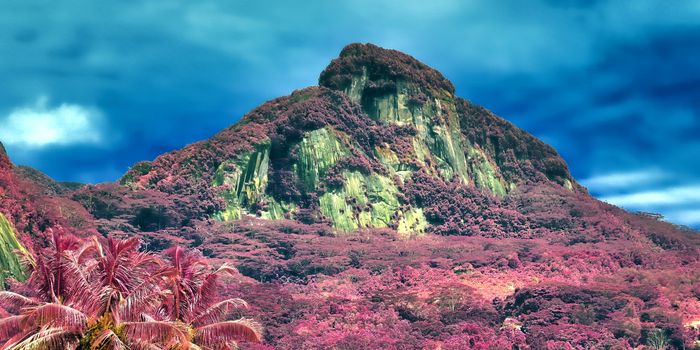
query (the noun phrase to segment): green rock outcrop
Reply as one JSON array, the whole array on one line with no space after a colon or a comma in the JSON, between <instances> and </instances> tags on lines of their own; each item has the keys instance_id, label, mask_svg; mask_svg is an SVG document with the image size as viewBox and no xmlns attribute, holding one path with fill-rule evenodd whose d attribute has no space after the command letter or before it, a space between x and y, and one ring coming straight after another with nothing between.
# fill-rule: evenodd
<instances>
[{"instance_id":1,"label":"green rock outcrop","mask_svg":"<svg viewBox=\"0 0 700 350\"><path fill-rule=\"evenodd\" d=\"M341 159L349 155L350 153L347 146L341 141L333 130L329 128L322 128L306 133L299 145L299 162L293 166L306 190L310 191L317 189L320 179L325 175L329 168L337 163Z\"/></svg>"},{"instance_id":2,"label":"green rock outcrop","mask_svg":"<svg viewBox=\"0 0 700 350\"><path fill-rule=\"evenodd\" d=\"M26 274L20 262L18 254L23 254L29 256L29 254L25 247L20 243L16 235L15 229L11 222L0 212L0 290L4 285L5 278L11 277L19 280L23 280L26 278Z\"/></svg>"},{"instance_id":3,"label":"green rock outcrop","mask_svg":"<svg viewBox=\"0 0 700 350\"><path fill-rule=\"evenodd\" d=\"M473 147L469 147L468 156L469 167L471 176L474 181L476 186L480 188L487 189L497 196L505 196L507 192L505 182L501 176L499 175L498 168L478 146Z\"/></svg>"},{"instance_id":4,"label":"green rock outcrop","mask_svg":"<svg viewBox=\"0 0 700 350\"><path fill-rule=\"evenodd\" d=\"M422 169L447 181L457 180L486 190L497 196L504 196L517 186L524 174L510 164L506 172L499 169L502 163L519 163L521 159L536 156L548 157L552 160L524 163L523 167L534 166L548 177L567 187L564 179L569 178L565 165L555 153L507 123L489 115L488 111L471 107L455 95L454 86L437 71L401 52L383 49L372 44L349 44L340 54L321 74L319 82L322 86L343 92L372 118L386 124L407 125L414 127L416 132L412 139L415 160ZM379 161L398 172L397 161L384 149L377 149L376 156ZM503 152L504 148L512 148L512 136L522 137L526 147L516 149L513 153ZM477 134L473 131L483 128L483 132ZM403 180L408 174L399 174ZM402 170L410 172L411 168Z\"/></svg>"},{"instance_id":5,"label":"green rock outcrop","mask_svg":"<svg viewBox=\"0 0 700 350\"><path fill-rule=\"evenodd\" d=\"M213 186L223 186L221 193L227 204L226 208L214 216L221 221L233 221L241 218L244 212L248 210L254 205L261 203L266 203L268 208L260 213L262 217L270 219L278 219L283 218L285 214L293 210L293 205L276 201L265 193L268 182L268 173L270 162L270 141L255 145L255 151L241 155L239 158L222 163L214 174Z\"/></svg>"},{"instance_id":6,"label":"green rock outcrop","mask_svg":"<svg viewBox=\"0 0 700 350\"><path fill-rule=\"evenodd\" d=\"M406 212L401 214L397 229L398 233L407 234L423 233L428 226L428 223L423 213L423 209L419 208L412 208Z\"/></svg>"},{"instance_id":7,"label":"green rock outcrop","mask_svg":"<svg viewBox=\"0 0 700 350\"><path fill-rule=\"evenodd\" d=\"M375 174L365 175L357 171L345 171L343 175L343 187L323 194L319 199L320 212L329 219L334 227L342 231L348 232L363 228L377 228L394 227L402 234L419 234L425 231L427 223L421 209L408 208L404 213L403 206L398 198L398 188L392 180L385 176ZM397 221L399 225L394 225Z\"/></svg>"},{"instance_id":8,"label":"green rock outcrop","mask_svg":"<svg viewBox=\"0 0 700 350\"><path fill-rule=\"evenodd\" d=\"M421 102L414 101L416 96L427 96L416 84L400 80L394 81L389 85L395 88L379 92L367 92L367 85L369 81L363 68L363 75L353 77L351 83L344 91L354 101L361 104L370 117L377 119L385 123L391 123L399 125L413 125L418 132L414 144L417 159L421 161L429 160L436 165L438 173L447 180L452 180L456 175L464 184L469 183L469 178L460 127L453 96L448 91L440 91L435 93L437 97Z\"/></svg>"},{"instance_id":9,"label":"green rock outcrop","mask_svg":"<svg viewBox=\"0 0 700 350\"><path fill-rule=\"evenodd\" d=\"M417 134L414 138L413 143L416 159L423 165L432 164L435 172L448 181L457 178L466 184L472 184L487 190L498 196L506 196L507 188L495 162L481 149L468 143L462 135L454 97L449 91L423 91L415 84L399 80L392 83L395 88L388 91L366 93L365 89L369 82L365 68L362 75L354 76L351 82L344 92L363 107L370 116L383 122L401 125L410 124L416 128ZM383 147L376 152L378 159L391 168L398 170L398 159ZM436 96L416 103L413 96ZM405 178L407 174L403 173L400 178Z\"/></svg>"}]
</instances>

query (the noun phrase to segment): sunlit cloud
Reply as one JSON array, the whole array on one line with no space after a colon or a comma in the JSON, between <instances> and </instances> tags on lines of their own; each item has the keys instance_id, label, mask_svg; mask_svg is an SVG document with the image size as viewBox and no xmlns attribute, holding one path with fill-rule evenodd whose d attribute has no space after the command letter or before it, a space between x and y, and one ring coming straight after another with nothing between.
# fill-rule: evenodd
<instances>
[{"instance_id":1,"label":"sunlit cloud","mask_svg":"<svg viewBox=\"0 0 700 350\"><path fill-rule=\"evenodd\" d=\"M0 120L0 141L8 145L15 145L38 148L54 145L97 144L103 141L99 126L103 117L102 112L95 108L73 104L63 103L55 107L50 107L48 98L40 97L34 105L15 108L4 118Z\"/></svg>"}]
</instances>

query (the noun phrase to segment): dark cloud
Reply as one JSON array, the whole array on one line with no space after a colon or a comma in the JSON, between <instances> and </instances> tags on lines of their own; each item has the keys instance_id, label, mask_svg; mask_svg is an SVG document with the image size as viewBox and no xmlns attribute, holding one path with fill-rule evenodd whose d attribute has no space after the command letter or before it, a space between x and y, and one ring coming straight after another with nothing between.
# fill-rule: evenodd
<instances>
[{"instance_id":1,"label":"dark cloud","mask_svg":"<svg viewBox=\"0 0 700 350\"><path fill-rule=\"evenodd\" d=\"M661 169L667 174L663 181L622 188L592 188L593 193L602 197L699 184L700 80L700 8L695 1L640 1L627 2L546 0L522 2L476 1L338 1L278 2L172 1L124 2L66 1L59 3L29 0L0 3L0 75L4 78L0 90L0 123L16 109L29 106L45 95L54 105L69 104L97 109L106 120L95 130L105 136L102 143L40 148L8 144L7 149L16 162L34 166L59 179L93 182L114 180L132 163L207 137L236 121L240 116L263 101L315 83L319 73L346 43L362 41L402 50L439 69L456 84L458 94L487 107L555 146L568 161L575 176L584 179ZM675 218L693 218L699 207L691 203L674 205Z\"/></svg>"}]
</instances>

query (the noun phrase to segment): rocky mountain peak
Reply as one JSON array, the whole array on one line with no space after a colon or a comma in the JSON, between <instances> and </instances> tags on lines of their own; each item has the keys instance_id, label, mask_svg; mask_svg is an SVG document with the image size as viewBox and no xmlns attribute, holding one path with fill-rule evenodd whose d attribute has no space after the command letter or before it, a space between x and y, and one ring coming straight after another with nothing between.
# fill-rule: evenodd
<instances>
[{"instance_id":1,"label":"rocky mountain peak","mask_svg":"<svg viewBox=\"0 0 700 350\"><path fill-rule=\"evenodd\" d=\"M365 44L355 43L347 46L342 50L338 58L334 59L320 75L319 85L333 89L347 92L350 96L356 99L361 90L367 89L371 93L386 93L399 89L403 86L412 86L414 90L419 90L424 94L443 92L454 95L454 86L442 74L412 57L399 51L382 48L372 44Z\"/></svg>"},{"instance_id":2,"label":"rocky mountain peak","mask_svg":"<svg viewBox=\"0 0 700 350\"><path fill-rule=\"evenodd\" d=\"M368 228L390 228L406 234L418 234L455 229L436 213L447 204L434 200L448 192L461 191L464 203L474 203L474 198L482 198L484 203L498 203L524 185L542 182L573 193L579 189L569 174L566 164L552 148L483 108L455 96L453 85L440 73L406 54L368 44L350 44L320 74L319 87L310 87L267 102L248 113L237 123L209 139L159 157L155 161L136 164L122 179L121 183L134 189L154 189L173 195L198 198L194 203L211 203L204 208L191 208L200 215L226 221L234 221L250 215L276 220L285 218L307 223L328 223L336 229L347 232Z\"/></svg>"},{"instance_id":3,"label":"rocky mountain peak","mask_svg":"<svg viewBox=\"0 0 700 350\"><path fill-rule=\"evenodd\" d=\"M454 86L442 74L412 57L399 51L381 48L371 44L350 44L342 50L339 57L333 60L320 76L320 85L343 92L360 105L369 116L383 123L413 127L417 132L411 141L415 152L414 157L422 167L431 167L447 181L456 179L465 184L473 184L488 189L496 195L504 195L510 186L501 174L494 158L489 156L479 145L471 144L463 135L463 126L457 109L459 100L454 96Z\"/></svg>"},{"instance_id":4,"label":"rocky mountain peak","mask_svg":"<svg viewBox=\"0 0 700 350\"><path fill-rule=\"evenodd\" d=\"M338 58L334 59L321 74L319 80L319 85L332 89L342 91L355 102L361 105L367 114L384 122L400 124L416 124L416 112L419 108L424 110L454 106L454 86L442 74L410 56L399 51L381 48L372 44L363 44L355 43L347 46L342 50Z\"/></svg>"}]
</instances>

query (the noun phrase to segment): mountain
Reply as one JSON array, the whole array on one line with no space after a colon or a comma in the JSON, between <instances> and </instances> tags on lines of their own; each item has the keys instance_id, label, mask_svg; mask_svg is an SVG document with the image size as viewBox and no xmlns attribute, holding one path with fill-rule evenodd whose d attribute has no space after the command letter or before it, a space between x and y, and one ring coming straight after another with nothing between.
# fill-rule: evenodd
<instances>
[{"instance_id":1,"label":"mountain","mask_svg":"<svg viewBox=\"0 0 700 350\"><path fill-rule=\"evenodd\" d=\"M159 251L177 244L197 248L211 261L233 263L245 276L240 286L230 286L225 293L242 296L252 304L246 315L264 323L267 344L249 349L465 349L624 349L660 343L678 349L694 347L700 316L700 241L697 232L658 220L654 215L628 212L592 198L569 173L566 163L553 148L484 108L455 95L455 88L442 74L406 54L368 44L350 44L320 74L318 86L304 88L262 104L213 137L134 165L117 183L88 185L58 183L36 170L13 165L0 146L0 274L22 279L26 273L18 266L22 256L47 246L50 233L59 230L79 235L140 236L148 250Z\"/></svg>"},{"instance_id":2,"label":"mountain","mask_svg":"<svg viewBox=\"0 0 700 350\"><path fill-rule=\"evenodd\" d=\"M121 184L137 189L154 189L162 192L211 200L211 205L197 209L199 215L209 215L222 220L236 220L247 214L271 219L290 218L305 222L329 222L334 228L346 232L364 228L391 228L405 234L450 230L466 233L467 228L440 226L430 198L440 195L420 192L448 187L468 188L473 196L496 202L526 186L544 184L561 187L573 193L586 192L572 178L563 159L549 146L486 110L454 95L454 86L438 72L405 54L368 44L348 45L321 74L318 87L306 88L264 104L244 116L241 121L210 139L135 166L121 179Z\"/></svg>"}]
</instances>

